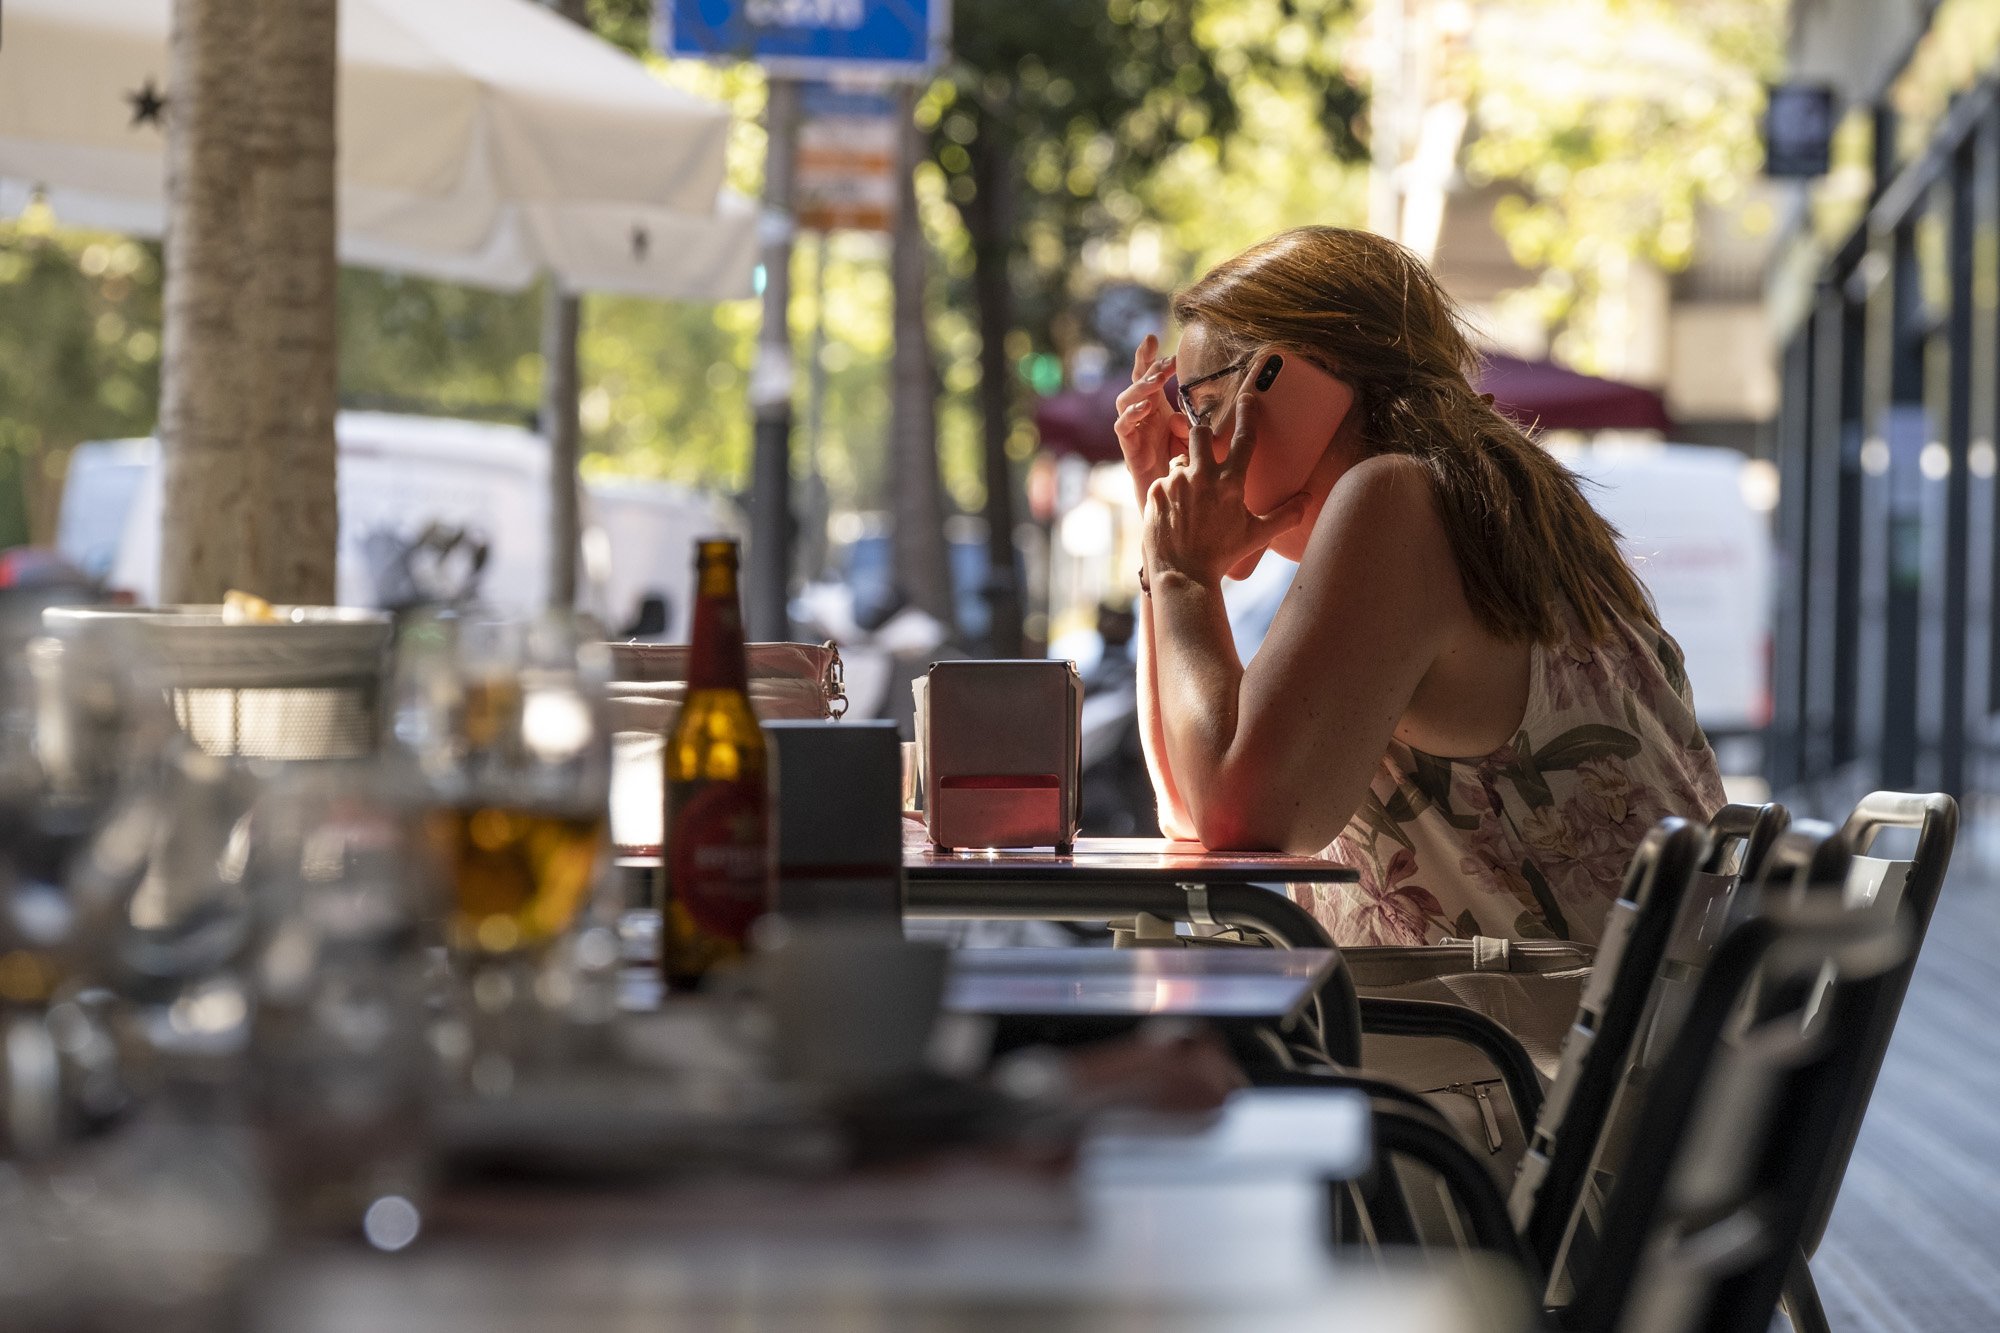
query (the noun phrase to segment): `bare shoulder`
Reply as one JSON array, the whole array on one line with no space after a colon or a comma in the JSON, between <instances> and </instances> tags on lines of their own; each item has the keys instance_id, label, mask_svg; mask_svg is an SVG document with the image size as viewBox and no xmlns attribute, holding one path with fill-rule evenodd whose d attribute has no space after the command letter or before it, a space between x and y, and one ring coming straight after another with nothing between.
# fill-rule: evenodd
<instances>
[{"instance_id":1,"label":"bare shoulder","mask_svg":"<svg viewBox=\"0 0 2000 1333\"><path fill-rule=\"evenodd\" d=\"M1419 461L1404 455L1373 455L1354 464L1335 485L1308 544L1308 562L1317 548L1344 564L1353 559L1357 548L1393 555L1397 563L1434 575L1440 562L1451 563L1450 541L1436 503L1431 476Z\"/></svg>"},{"instance_id":2,"label":"bare shoulder","mask_svg":"<svg viewBox=\"0 0 2000 1333\"><path fill-rule=\"evenodd\" d=\"M1430 474L1418 460L1402 454L1376 454L1363 459L1349 468L1336 485L1332 497L1335 502L1364 503L1370 510L1408 520L1428 519L1439 526Z\"/></svg>"}]
</instances>

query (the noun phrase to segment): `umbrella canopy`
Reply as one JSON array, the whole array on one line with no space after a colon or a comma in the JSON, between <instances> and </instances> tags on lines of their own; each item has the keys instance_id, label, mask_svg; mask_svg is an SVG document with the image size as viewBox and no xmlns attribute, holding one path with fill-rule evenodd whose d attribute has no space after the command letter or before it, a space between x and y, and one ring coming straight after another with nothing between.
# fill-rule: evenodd
<instances>
[{"instance_id":1,"label":"umbrella canopy","mask_svg":"<svg viewBox=\"0 0 2000 1333\"><path fill-rule=\"evenodd\" d=\"M1521 424L1542 429L1584 431L1630 429L1670 432L1671 423L1659 394L1636 385L1584 375L1547 362L1531 362L1496 353L1484 356L1478 388L1494 395L1496 407ZM1043 448L1074 454L1093 462L1113 462L1122 457L1115 433L1115 399L1125 385L1111 381L1093 390L1068 390L1036 400L1032 416Z\"/></svg>"},{"instance_id":2,"label":"umbrella canopy","mask_svg":"<svg viewBox=\"0 0 2000 1333\"><path fill-rule=\"evenodd\" d=\"M518 287L546 268L571 288L714 298L747 294L756 250L754 210L737 201L718 205L729 122L727 108L663 86L637 61L529 0L343 0L340 19L337 142L343 260L489 285ZM15 211L37 190L65 222L156 236L164 225L164 116L171 115L172 89L166 86L170 0L7 0L0 25L0 210Z\"/></svg>"},{"instance_id":3,"label":"umbrella canopy","mask_svg":"<svg viewBox=\"0 0 2000 1333\"><path fill-rule=\"evenodd\" d=\"M1545 361L1531 362L1500 354L1486 354L1478 383L1482 392L1494 394L1496 407L1519 422L1546 430L1652 430L1668 433L1672 426L1660 395L1641 386L1580 374Z\"/></svg>"},{"instance_id":4,"label":"umbrella canopy","mask_svg":"<svg viewBox=\"0 0 2000 1333\"><path fill-rule=\"evenodd\" d=\"M1127 384L1108 381L1093 390L1071 389L1037 399L1031 412L1041 447L1055 452L1075 454L1091 462L1115 462L1123 456L1114 430L1117 416L1115 401Z\"/></svg>"}]
</instances>

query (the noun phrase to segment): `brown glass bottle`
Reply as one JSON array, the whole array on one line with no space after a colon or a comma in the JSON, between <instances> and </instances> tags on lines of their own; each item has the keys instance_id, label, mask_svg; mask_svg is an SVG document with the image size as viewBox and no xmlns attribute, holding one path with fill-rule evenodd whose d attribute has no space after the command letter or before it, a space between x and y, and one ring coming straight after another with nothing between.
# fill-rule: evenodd
<instances>
[{"instance_id":1,"label":"brown glass bottle","mask_svg":"<svg viewBox=\"0 0 2000 1333\"><path fill-rule=\"evenodd\" d=\"M698 544L696 563L697 592L686 698L665 753L666 807L660 968L669 989L692 990L716 966L742 957L751 925L770 906L774 875L767 745L748 698L744 635L737 584L738 548L733 540L704 540Z\"/></svg>"}]
</instances>

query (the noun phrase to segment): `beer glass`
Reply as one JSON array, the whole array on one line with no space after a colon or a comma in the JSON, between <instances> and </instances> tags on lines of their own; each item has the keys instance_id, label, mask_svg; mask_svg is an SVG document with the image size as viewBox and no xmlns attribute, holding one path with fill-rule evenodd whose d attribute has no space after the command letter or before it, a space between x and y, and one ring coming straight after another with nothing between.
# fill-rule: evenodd
<instances>
[{"instance_id":1,"label":"beer glass","mask_svg":"<svg viewBox=\"0 0 2000 1333\"><path fill-rule=\"evenodd\" d=\"M428 795L430 838L449 896L446 924L449 943L459 956L500 957L541 950L566 936L585 912L604 857L610 763L604 701L610 659L593 624L585 617L554 612L525 620L475 612L413 620L400 634L393 692L392 747L412 760Z\"/></svg>"}]
</instances>

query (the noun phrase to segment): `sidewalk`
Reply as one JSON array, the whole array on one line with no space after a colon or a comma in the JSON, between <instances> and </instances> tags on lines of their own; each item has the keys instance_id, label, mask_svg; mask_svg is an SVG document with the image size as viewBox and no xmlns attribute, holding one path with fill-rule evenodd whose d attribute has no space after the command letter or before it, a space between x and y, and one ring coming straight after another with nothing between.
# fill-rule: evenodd
<instances>
[{"instance_id":1,"label":"sidewalk","mask_svg":"<svg viewBox=\"0 0 2000 1333\"><path fill-rule=\"evenodd\" d=\"M1947 880L1825 1241L1811 1265L1835 1333L1981 1333L2000 1325L2000 1077L2000 876L1971 862L1971 837L1961 834L1960 859Z\"/></svg>"}]
</instances>

